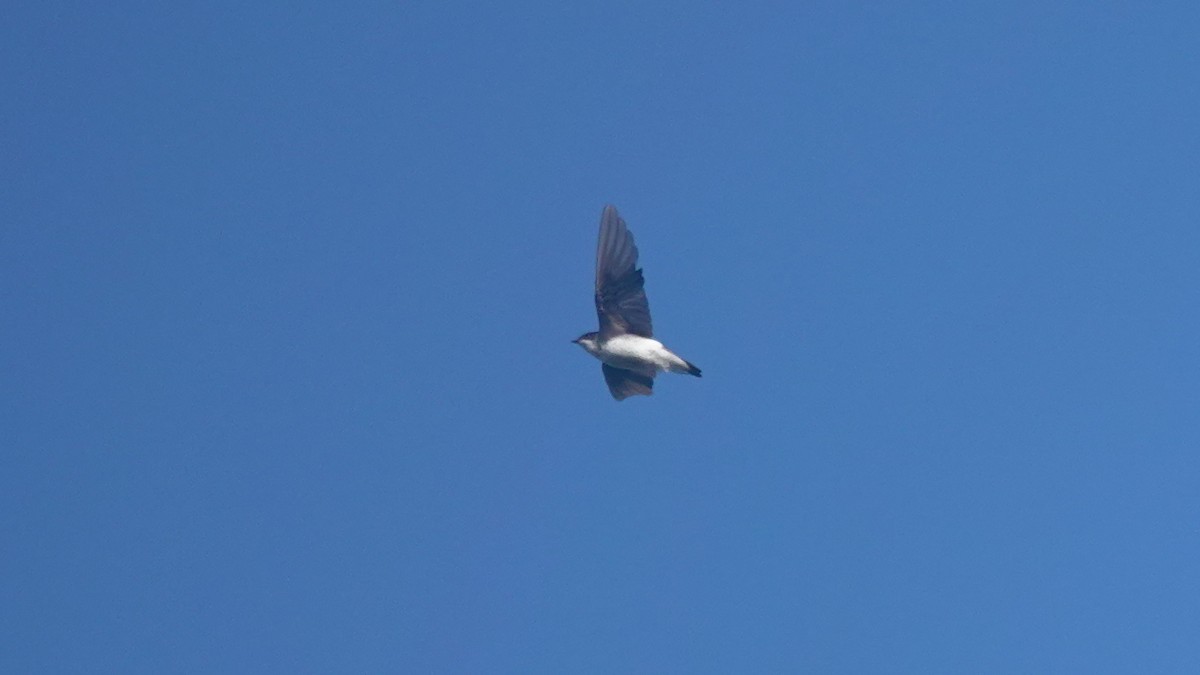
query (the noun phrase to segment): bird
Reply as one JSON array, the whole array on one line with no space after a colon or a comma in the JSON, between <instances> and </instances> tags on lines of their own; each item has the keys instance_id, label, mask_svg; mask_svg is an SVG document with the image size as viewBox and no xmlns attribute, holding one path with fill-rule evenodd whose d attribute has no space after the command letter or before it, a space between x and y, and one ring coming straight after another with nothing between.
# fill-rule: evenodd
<instances>
[{"instance_id":1,"label":"bird","mask_svg":"<svg viewBox=\"0 0 1200 675\"><path fill-rule=\"evenodd\" d=\"M596 255L595 305L599 320L599 331L586 333L571 341L602 362L603 376L613 398L619 401L635 395L650 396L653 392L654 378L660 372L673 372L701 377L701 370L654 339L642 268L638 268L638 251L632 235L615 207L607 204L602 211Z\"/></svg>"}]
</instances>

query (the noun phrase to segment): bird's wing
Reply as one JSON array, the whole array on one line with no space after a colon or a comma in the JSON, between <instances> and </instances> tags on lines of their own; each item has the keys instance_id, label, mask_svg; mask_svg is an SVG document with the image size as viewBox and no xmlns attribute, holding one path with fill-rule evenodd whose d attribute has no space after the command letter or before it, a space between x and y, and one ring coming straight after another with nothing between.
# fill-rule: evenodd
<instances>
[{"instance_id":1,"label":"bird's wing","mask_svg":"<svg viewBox=\"0 0 1200 675\"><path fill-rule=\"evenodd\" d=\"M652 324L644 284L642 270L637 268L638 252L632 236L615 208L610 205L603 210L597 249L595 300L599 321L601 339L628 333L645 337L652 337Z\"/></svg>"},{"instance_id":2,"label":"bird's wing","mask_svg":"<svg viewBox=\"0 0 1200 675\"><path fill-rule=\"evenodd\" d=\"M607 364L602 364L602 369L606 383L614 399L619 401L634 395L651 395L654 382L653 377L628 370L613 367Z\"/></svg>"}]
</instances>

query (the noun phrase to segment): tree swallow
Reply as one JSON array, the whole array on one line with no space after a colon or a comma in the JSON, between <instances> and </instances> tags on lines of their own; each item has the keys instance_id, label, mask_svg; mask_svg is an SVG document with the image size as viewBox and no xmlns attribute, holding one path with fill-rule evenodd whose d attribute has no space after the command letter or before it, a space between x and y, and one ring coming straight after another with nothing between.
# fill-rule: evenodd
<instances>
[{"instance_id":1,"label":"tree swallow","mask_svg":"<svg viewBox=\"0 0 1200 675\"><path fill-rule=\"evenodd\" d=\"M684 373L700 377L700 369L678 356L652 337L652 327L642 270L637 268L638 251L624 221L610 204L603 209L597 248L595 290L595 303L599 321L600 331L586 333L573 341L602 362L602 372L612 396L619 401L633 395L651 395L655 375L660 372Z\"/></svg>"}]
</instances>

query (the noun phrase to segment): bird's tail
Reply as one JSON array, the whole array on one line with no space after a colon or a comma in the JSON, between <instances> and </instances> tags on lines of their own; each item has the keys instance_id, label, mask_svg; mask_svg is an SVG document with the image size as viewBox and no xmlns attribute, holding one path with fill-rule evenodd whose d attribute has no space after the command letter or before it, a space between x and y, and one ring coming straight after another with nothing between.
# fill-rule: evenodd
<instances>
[{"instance_id":1,"label":"bird's tail","mask_svg":"<svg viewBox=\"0 0 1200 675\"><path fill-rule=\"evenodd\" d=\"M701 370L693 364L685 360L684 362L688 369L686 373L697 377L701 377Z\"/></svg>"}]
</instances>

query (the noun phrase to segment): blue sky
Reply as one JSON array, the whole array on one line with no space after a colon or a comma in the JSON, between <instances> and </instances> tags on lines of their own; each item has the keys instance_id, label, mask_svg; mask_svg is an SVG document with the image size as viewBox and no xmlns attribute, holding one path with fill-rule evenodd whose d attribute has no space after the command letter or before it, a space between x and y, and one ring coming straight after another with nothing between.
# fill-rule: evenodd
<instances>
[{"instance_id":1,"label":"blue sky","mask_svg":"<svg viewBox=\"0 0 1200 675\"><path fill-rule=\"evenodd\" d=\"M0 283L5 317L0 328L0 670L7 672L945 672L1192 672L1200 668L1200 399L1197 303L1200 298L1200 96L1194 3L1126 3L484 4L17 3L0 23ZM596 362L568 341L596 325L590 292L597 224L604 203L618 205L638 240L658 336L704 370L704 378L662 377L652 398L611 401Z\"/></svg>"}]
</instances>

